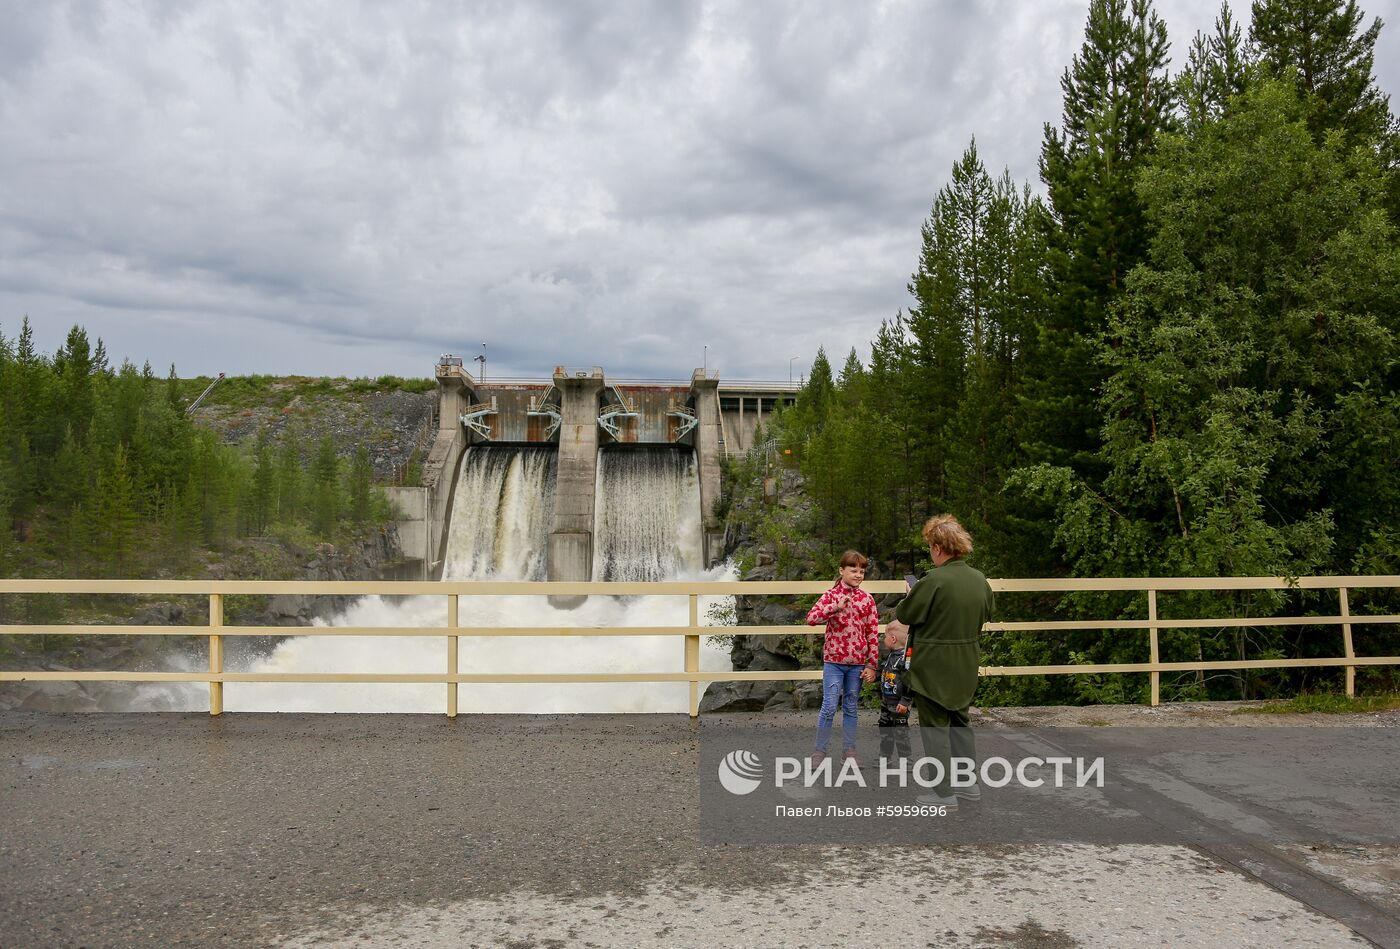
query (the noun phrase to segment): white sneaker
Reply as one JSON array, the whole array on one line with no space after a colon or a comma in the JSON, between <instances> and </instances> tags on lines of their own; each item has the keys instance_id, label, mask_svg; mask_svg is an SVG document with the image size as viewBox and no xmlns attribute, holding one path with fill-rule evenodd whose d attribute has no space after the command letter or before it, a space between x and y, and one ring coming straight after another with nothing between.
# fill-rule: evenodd
<instances>
[{"instance_id":1,"label":"white sneaker","mask_svg":"<svg viewBox=\"0 0 1400 949\"><path fill-rule=\"evenodd\" d=\"M976 801L980 800L981 794L980 785L975 783L970 786L955 788L954 793L957 798L972 801Z\"/></svg>"},{"instance_id":2,"label":"white sneaker","mask_svg":"<svg viewBox=\"0 0 1400 949\"><path fill-rule=\"evenodd\" d=\"M930 793L915 797L916 803L922 806L940 806L949 809L955 809L958 805L958 800L956 796L949 796L945 797L937 793Z\"/></svg>"}]
</instances>

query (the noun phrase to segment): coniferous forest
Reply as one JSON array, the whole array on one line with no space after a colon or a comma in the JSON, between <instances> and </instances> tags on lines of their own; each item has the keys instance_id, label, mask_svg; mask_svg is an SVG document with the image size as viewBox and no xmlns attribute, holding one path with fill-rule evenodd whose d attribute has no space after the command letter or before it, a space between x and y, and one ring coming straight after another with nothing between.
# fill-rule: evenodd
<instances>
[{"instance_id":1,"label":"coniferous forest","mask_svg":"<svg viewBox=\"0 0 1400 949\"><path fill-rule=\"evenodd\" d=\"M1211 33L1173 42L1150 0L1091 0L1082 47L1062 74L1063 115L1045 127L1038 164L1043 190L992 172L973 140L932 202L908 287L910 303L875 332L868 364L853 351L838 369L819 351L796 404L770 421L768 433L800 468L816 509L809 532L835 552L852 545L888 563L918 564L920 524L933 513L955 512L976 537L975 564L992 577L1400 574L1400 129L1372 75L1380 22L1345 0L1257 0L1245 24L1223 7ZM1341 655L1337 627L1163 631L1164 661ZM986 665L1146 661L1146 635L1041 632L984 636ZM1163 676L1164 699L1241 698L1336 686L1339 669ZM986 680L979 695L987 703L1144 699L1147 676L1088 676ZM1337 612L1336 592L1325 595L1178 594L1162 597L1162 616L1246 616ZM1002 596L998 618L1145 617L1145 595L1022 596ZM1400 643L1394 626L1358 626L1357 654L1396 655ZM1357 590L1352 612L1400 613L1393 598ZM1393 670L1358 670L1361 688L1395 688ZM760 458L734 471L736 485L753 483Z\"/></svg>"},{"instance_id":2,"label":"coniferous forest","mask_svg":"<svg viewBox=\"0 0 1400 949\"><path fill-rule=\"evenodd\" d=\"M191 396L172 366L166 379L126 361L113 370L101 339L95 343L76 325L53 357L36 352L27 317L15 338L0 337L0 519L11 528L0 533L0 576L125 577L181 577L198 575L208 556L244 538L271 537L303 549L341 540L389 517L386 501L372 488L372 471L365 445L356 446L349 459L342 459L329 436L309 445L296 436L273 443L265 436L245 446L224 444L212 430L197 425L185 411Z\"/></svg>"}]
</instances>

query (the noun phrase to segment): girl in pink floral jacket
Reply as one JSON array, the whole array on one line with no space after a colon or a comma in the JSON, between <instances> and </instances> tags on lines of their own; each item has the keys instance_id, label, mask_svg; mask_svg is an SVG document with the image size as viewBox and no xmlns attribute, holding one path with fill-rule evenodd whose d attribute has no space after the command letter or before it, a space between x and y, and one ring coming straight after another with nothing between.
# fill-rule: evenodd
<instances>
[{"instance_id":1,"label":"girl in pink floral jacket","mask_svg":"<svg viewBox=\"0 0 1400 949\"><path fill-rule=\"evenodd\" d=\"M842 726L843 754L850 759L855 757L857 710L861 681L874 682L879 659L878 616L873 598L859 588L864 578L868 559L857 551L847 550L840 559L840 575L837 584L822 595L807 615L807 625L826 625L823 655L823 694L813 759L817 763L825 758L838 700L843 710Z\"/></svg>"}]
</instances>

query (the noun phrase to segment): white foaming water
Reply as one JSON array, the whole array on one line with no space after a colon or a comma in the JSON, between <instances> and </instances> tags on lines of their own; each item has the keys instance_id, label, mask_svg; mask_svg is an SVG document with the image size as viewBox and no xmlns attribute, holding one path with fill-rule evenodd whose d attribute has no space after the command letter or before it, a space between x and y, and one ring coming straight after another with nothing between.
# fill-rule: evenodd
<instances>
[{"instance_id":1,"label":"white foaming water","mask_svg":"<svg viewBox=\"0 0 1400 949\"><path fill-rule=\"evenodd\" d=\"M488 446L468 449L463 458L454 499L444 577L452 580L493 576L542 581L546 573L545 550L554 507L556 452L550 449L510 449Z\"/></svg>"},{"instance_id":2,"label":"white foaming water","mask_svg":"<svg viewBox=\"0 0 1400 949\"><path fill-rule=\"evenodd\" d=\"M734 579L733 565L701 570L699 493L692 454L675 451L631 451L601 454L597 506L599 527L596 560L615 579ZM553 504L555 455L548 449L472 448L464 457L454 500L444 579L541 579ZM683 636L530 637L461 637L458 668L463 673L676 672L684 670ZM459 711L480 713L683 712L688 708L688 683L463 684L458 687ZM685 626L689 614L686 597L591 597L575 610L557 610L543 597L463 597L459 600L459 624L464 627ZM248 671L320 673L325 672L432 673L447 669L445 637L312 637L289 638ZM447 689L443 684L282 683L226 683L225 708L232 711L343 712L444 712ZM398 598L364 597L327 626L444 627L448 616L445 596ZM701 670L730 670L728 651L707 637L702 639ZM207 688L195 684L182 689L177 707L207 710ZM731 597L701 597L700 614L733 602Z\"/></svg>"},{"instance_id":3,"label":"white foaming water","mask_svg":"<svg viewBox=\"0 0 1400 949\"><path fill-rule=\"evenodd\" d=\"M686 575L697 575L703 564L700 512L700 492L693 452L664 448L632 448L610 447L600 452L596 479L594 579L606 581L653 581Z\"/></svg>"}]
</instances>

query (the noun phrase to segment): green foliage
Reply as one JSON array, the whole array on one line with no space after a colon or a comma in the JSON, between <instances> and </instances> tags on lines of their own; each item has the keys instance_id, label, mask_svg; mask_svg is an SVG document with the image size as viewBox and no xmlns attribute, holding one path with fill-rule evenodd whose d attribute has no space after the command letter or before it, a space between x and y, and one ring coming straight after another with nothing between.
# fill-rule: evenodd
<instances>
[{"instance_id":1,"label":"green foliage","mask_svg":"<svg viewBox=\"0 0 1400 949\"><path fill-rule=\"evenodd\" d=\"M1234 19L1228 4L1222 4L1213 32L1209 37L1199 33L1193 39L1185 69L1176 82L1187 128L1194 129L1223 116L1233 98L1247 90L1254 64L1250 50L1244 42L1241 29Z\"/></svg>"},{"instance_id":2,"label":"green foliage","mask_svg":"<svg viewBox=\"0 0 1400 949\"><path fill-rule=\"evenodd\" d=\"M1211 576L1400 573L1400 231L1400 137L1371 76L1378 21L1367 28L1355 3L1332 0L1268 0L1254 4L1254 22L1238 25L1224 6L1209 36L1196 36L1179 77L1168 76L1166 29L1147 0L1090 0L1084 44L1064 75L1062 125L1046 130L1040 162L1049 204L984 168L974 141L952 169L922 228L909 308L879 325L866 364L852 353L833 382L824 352L797 405L768 422L779 443L794 448L812 504L809 511L736 499L729 518L748 519L749 535L810 563L853 545L884 561L919 558L918 526L939 510L956 512L976 538L975 564L998 576ZM1166 662L1339 656L1335 628L1239 626L1162 630L1159 651ZM983 662L993 666L1142 662L1148 658L1148 636L1133 629L985 634ZM1147 675L1083 675L989 678L978 692L982 704L1142 701ZM1166 700L1238 698L1338 687L1340 671L1284 670L1161 676ZM1337 611L1314 594L1242 592L1163 593L1157 606L1163 618L1302 616ZM1086 593L1002 598L997 619L1145 618L1144 594ZM1400 651L1400 629L1356 624L1358 654L1393 655ZM1400 612L1400 594L1352 590L1352 614ZM1362 667L1356 677L1366 688L1395 690L1395 672Z\"/></svg>"},{"instance_id":3,"label":"green foliage","mask_svg":"<svg viewBox=\"0 0 1400 949\"><path fill-rule=\"evenodd\" d=\"M327 434L319 444L312 468L311 497L311 525L316 532L324 535L333 530L336 521L340 515L341 499L339 491L340 465L333 439Z\"/></svg>"},{"instance_id":4,"label":"green foliage","mask_svg":"<svg viewBox=\"0 0 1400 949\"><path fill-rule=\"evenodd\" d=\"M164 380L128 361L112 371L101 339L94 345L81 327L73 327L52 359L37 353L27 317L14 341L0 333L0 524L0 571L3 575L124 576L177 575L194 569L200 557L246 538L268 533L297 538L305 547L338 540L390 517L384 496L372 487L368 449L354 445L349 464L343 464L333 443L323 442L308 468L295 431L289 431L276 447L264 438L248 449L226 445L184 416L184 406L208 384L178 378L173 367ZM232 398L263 397L274 390L270 376L227 380ZM384 377L350 383L324 382L333 392L350 385L369 389L416 387L418 383Z\"/></svg>"},{"instance_id":5,"label":"green foliage","mask_svg":"<svg viewBox=\"0 0 1400 949\"><path fill-rule=\"evenodd\" d=\"M1173 125L1175 86L1167 75L1168 51L1166 28L1147 0L1091 0L1083 45L1062 78L1063 112L1061 128L1046 126L1039 167L1054 213L1047 223L1047 300L1044 318L1027 337L1029 379L1022 409L1030 421L1027 443L1032 460L1070 466L1083 473L1091 473L1099 443L1095 397L1105 375L1096 353L1110 304L1122 290L1127 273L1144 257L1148 233L1133 182L1138 168L1153 149L1159 135Z\"/></svg>"},{"instance_id":6,"label":"green foliage","mask_svg":"<svg viewBox=\"0 0 1400 949\"><path fill-rule=\"evenodd\" d=\"M1254 0L1250 34L1260 53L1260 64L1266 76L1294 84L1303 97L1306 122L1319 144L1330 132L1339 132L1345 145L1375 146L1386 136L1390 122L1387 97L1375 87L1372 76L1375 46L1382 24L1378 18L1362 31L1363 14L1354 0Z\"/></svg>"}]
</instances>

